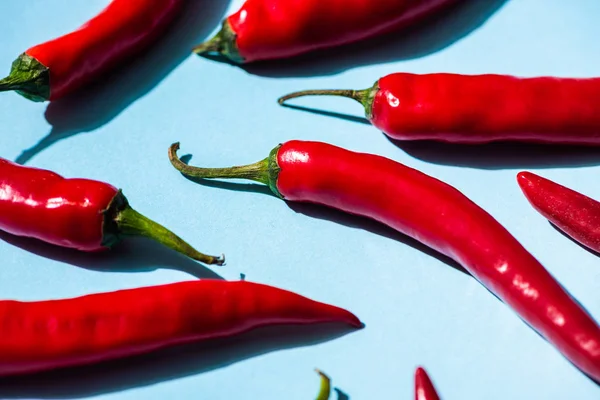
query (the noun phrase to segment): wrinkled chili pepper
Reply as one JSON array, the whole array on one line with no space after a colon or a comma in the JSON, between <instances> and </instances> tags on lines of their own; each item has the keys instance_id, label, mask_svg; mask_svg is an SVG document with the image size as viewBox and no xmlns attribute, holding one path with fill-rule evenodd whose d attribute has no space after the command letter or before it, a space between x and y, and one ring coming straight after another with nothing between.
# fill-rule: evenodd
<instances>
[{"instance_id":1,"label":"wrinkled chili pepper","mask_svg":"<svg viewBox=\"0 0 600 400\"><path fill-rule=\"evenodd\" d=\"M28 49L13 62L11 71L8 77L0 81L0 91L14 90L30 100L37 101L55 100L95 81L102 75L137 56L157 40L182 9L185 0L113 0L105 9L78 29L70 33Z\"/></svg>"},{"instance_id":2,"label":"wrinkled chili pepper","mask_svg":"<svg viewBox=\"0 0 600 400\"><path fill-rule=\"evenodd\" d=\"M525 78L503 75L464 75L444 73L426 74L395 73L379 79L373 87L365 90L309 90L292 93L279 99L280 104L297 97L311 95L331 95L347 97L360 102L364 107L368 120L377 128L393 139L402 140L432 140L444 142L471 144L505 141L600 145L600 105L596 100L600 94L600 78L567 78L545 77Z\"/></svg>"},{"instance_id":3,"label":"wrinkled chili pepper","mask_svg":"<svg viewBox=\"0 0 600 400\"><path fill-rule=\"evenodd\" d=\"M123 193L112 185L98 181L86 179L67 179L51 171L19 165L10 161L0 158L0 229L14 235L35 238L56 245L91 252L110 248L126 236L143 236L154 240L196 260L209 264L224 264L224 258L202 254L169 230L132 209Z\"/></svg>"},{"instance_id":4,"label":"wrinkled chili pepper","mask_svg":"<svg viewBox=\"0 0 600 400\"><path fill-rule=\"evenodd\" d=\"M517 177L518 183L527 199L534 208L554 225L576 241L590 249L600 253L600 202L550 180L529 172L520 172Z\"/></svg>"},{"instance_id":5,"label":"wrinkled chili pepper","mask_svg":"<svg viewBox=\"0 0 600 400\"><path fill-rule=\"evenodd\" d=\"M418 367L415 372L415 400L440 400L439 396L430 378L427 373L423 367Z\"/></svg>"},{"instance_id":6,"label":"wrinkled chili pepper","mask_svg":"<svg viewBox=\"0 0 600 400\"><path fill-rule=\"evenodd\" d=\"M459 0L381 0L374 2L367 0L304 0L300 1L278 0L247 0L239 10L225 20L219 33L208 41L198 46L194 50L197 54L218 53L236 63L246 63L254 61L285 58L320 49L351 43L406 27L434 14Z\"/></svg>"},{"instance_id":7,"label":"wrinkled chili pepper","mask_svg":"<svg viewBox=\"0 0 600 400\"><path fill-rule=\"evenodd\" d=\"M493 217L452 186L416 170L381 156L353 152L325 143L305 141L290 141L276 147L267 158L254 164L229 168L200 168L187 165L177 158L178 142L170 146L169 157L174 167L186 176L197 178L244 178L267 184L276 195L284 200L316 203L374 219L395 229L454 259L484 286L512 308L525 321L575 365L594 379L600 382L600 328L594 320L529 252Z\"/></svg>"},{"instance_id":8,"label":"wrinkled chili pepper","mask_svg":"<svg viewBox=\"0 0 600 400\"><path fill-rule=\"evenodd\" d=\"M243 281L201 280L138 288L88 295L76 298L34 302L0 301L0 321L2 328L0 339L0 375L14 375L93 363L145 353L173 345L231 336L262 326L285 324L313 324L330 322L347 324L359 328L361 324L357 317L344 309L318 302L288 291L265 285Z\"/></svg>"}]
</instances>

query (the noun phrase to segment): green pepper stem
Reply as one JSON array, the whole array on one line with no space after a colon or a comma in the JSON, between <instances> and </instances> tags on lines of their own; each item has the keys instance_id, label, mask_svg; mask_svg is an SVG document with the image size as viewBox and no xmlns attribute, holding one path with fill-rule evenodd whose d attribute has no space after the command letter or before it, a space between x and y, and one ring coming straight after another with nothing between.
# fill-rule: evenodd
<instances>
[{"instance_id":1,"label":"green pepper stem","mask_svg":"<svg viewBox=\"0 0 600 400\"><path fill-rule=\"evenodd\" d=\"M225 256L217 257L201 253L172 232L161 225L151 220L128 206L119 211L115 217L115 221L120 235L147 237L197 261L207 264L212 264L223 265L225 262Z\"/></svg>"},{"instance_id":2,"label":"green pepper stem","mask_svg":"<svg viewBox=\"0 0 600 400\"><path fill-rule=\"evenodd\" d=\"M216 179L220 178L231 179L247 179L269 185L269 177L268 158L252 164L242 166L238 166L223 168L211 168L193 167L186 164L178 157L177 152L180 147L179 141L171 145L169 149L169 159L174 168L186 176L193 178L205 179Z\"/></svg>"},{"instance_id":3,"label":"green pepper stem","mask_svg":"<svg viewBox=\"0 0 600 400\"><path fill-rule=\"evenodd\" d=\"M196 46L192 49L193 53L200 55L206 55L215 53L224 57L235 63L241 64L245 61L239 53L236 42L236 35L228 21L225 20L220 31L210 39Z\"/></svg>"},{"instance_id":4,"label":"green pepper stem","mask_svg":"<svg viewBox=\"0 0 600 400\"><path fill-rule=\"evenodd\" d=\"M363 105L368 96L371 89L357 90L341 90L333 89L331 90L307 90L294 92L281 97L278 99L278 103L282 105L288 100L300 97L309 96L338 96L350 98L357 101Z\"/></svg>"},{"instance_id":5,"label":"green pepper stem","mask_svg":"<svg viewBox=\"0 0 600 400\"><path fill-rule=\"evenodd\" d=\"M321 378L320 389L317 397L316 400L327 400L330 398L331 388L331 381L329 377L324 373L318 369L314 369L320 377Z\"/></svg>"},{"instance_id":6,"label":"green pepper stem","mask_svg":"<svg viewBox=\"0 0 600 400\"><path fill-rule=\"evenodd\" d=\"M30 100L40 102L48 100L50 95L49 72L47 68L34 58L26 54L21 54L13 63L9 76L0 80L0 92L13 90Z\"/></svg>"}]
</instances>

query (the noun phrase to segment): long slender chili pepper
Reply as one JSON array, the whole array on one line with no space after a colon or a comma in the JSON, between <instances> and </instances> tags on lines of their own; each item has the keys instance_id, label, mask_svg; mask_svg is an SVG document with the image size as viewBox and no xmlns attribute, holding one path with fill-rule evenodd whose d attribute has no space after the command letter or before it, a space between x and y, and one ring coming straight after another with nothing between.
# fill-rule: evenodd
<instances>
[{"instance_id":1,"label":"long slender chili pepper","mask_svg":"<svg viewBox=\"0 0 600 400\"><path fill-rule=\"evenodd\" d=\"M122 191L107 183L85 179L66 179L51 171L19 165L10 161L0 158L0 229L14 235L30 237L60 246L91 252L110 248L126 236L143 236L154 240L196 260L209 264L224 264L224 258L202 254L169 230L132 209Z\"/></svg>"},{"instance_id":2,"label":"long slender chili pepper","mask_svg":"<svg viewBox=\"0 0 600 400\"><path fill-rule=\"evenodd\" d=\"M600 382L600 328L594 320L526 249L493 217L452 186L416 170L381 156L352 152L326 143L303 141L290 141L276 147L267 158L254 164L229 168L200 168L188 166L177 157L178 143L171 145L169 156L174 167L184 175L197 178L244 178L267 184L275 194L285 200L317 203L374 219L403 233L454 259L490 291L515 310L518 315L552 344L571 362L594 379Z\"/></svg>"},{"instance_id":3,"label":"long slender chili pepper","mask_svg":"<svg viewBox=\"0 0 600 400\"><path fill-rule=\"evenodd\" d=\"M237 63L244 63L261 60L285 58L320 49L346 44L393 31L414 24L459 0L381 0L374 2L367 0L304 0L300 1L278 0L247 0L239 10L224 21L220 32L210 40L196 47L194 51L199 54L218 53Z\"/></svg>"},{"instance_id":4,"label":"long slender chili pepper","mask_svg":"<svg viewBox=\"0 0 600 400\"><path fill-rule=\"evenodd\" d=\"M28 49L13 62L12 69L8 77L0 81L0 91L14 90L30 100L37 101L55 100L68 94L87 84L95 81L102 75L137 56L159 38L181 10L185 0L113 0L105 9L78 29L70 33Z\"/></svg>"},{"instance_id":5,"label":"long slender chili pepper","mask_svg":"<svg viewBox=\"0 0 600 400\"><path fill-rule=\"evenodd\" d=\"M359 319L348 311L334 306L318 302L288 291L265 285L243 281L202 280L102 293L69 299L32 302L0 301L0 321L2 328L0 339L0 375L20 374L93 363L145 353L173 345L231 336L262 326L284 324L310 324L334 322L360 327Z\"/></svg>"},{"instance_id":6,"label":"long slender chili pepper","mask_svg":"<svg viewBox=\"0 0 600 400\"><path fill-rule=\"evenodd\" d=\"M297 97L311 95L333 95L351 98L361 103L370 122L377 128L392 138L399 140L432 140L444 142L473 144L500 141L518 141L552 143L600 145L600 105L596 100L600 95L600 78L567 78L545 77L525 78L503 75L464 75L444 73L426 74L395 73L379 79L373 87L365 90L309 90L292 93L279 98L280 104Z\"/></svg>"},{"instance_id":7,"label":"long slender chili pepper","mask_svg":"<svg viewBox=\"0 0 600 400\"><path fill-rule=\"evenodd\" d=\"M415 372L415 400L440 400L439 396L432 382L427 373L423 367L418 367Z\"/></svg>"},{"instance_id":8,"label":"long slender chili pepper","mask_svg":"<svg viewBox=\"0 0 600 400\"><path fill-rule=\"evenodd\" d=\"M572 238L583 245L595 251L600 253L600 202L550 180L529 172L520 172L517 177L518 183L527 199L535 209L553 224Z\"/></svg>"}]
</instances>

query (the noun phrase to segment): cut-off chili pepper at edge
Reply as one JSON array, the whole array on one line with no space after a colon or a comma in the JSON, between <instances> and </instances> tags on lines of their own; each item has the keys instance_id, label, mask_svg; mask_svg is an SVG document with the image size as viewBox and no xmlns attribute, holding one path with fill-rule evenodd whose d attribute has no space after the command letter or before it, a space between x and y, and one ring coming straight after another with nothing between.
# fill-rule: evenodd
<instances>
[{"instance_id":1,"label":"cut-off chili pepper at edge","mask_svg":"<svg viewBox=\"0 0 600 400\"><path fill-rule=\"evenodd\" d=\"M95 294L69 299L30 302L0 301L0 322L3 326L0 341L0 376L30 373L94 363L141 354L174 345L232 336L263 326L294 324L338 323L360 328L362 324L355 315L344 309L318 302L288 291L265 285L243 281L199 280Z\"/></svg>"},{"instance_id":2,"label":"cut-off chili pepper at edge","mask_svg":"<svg viewBox=\"0 0 600 400\"><path fill-rule=\"evenodd\" d=\"M331 392L331 379L323 372L318 369L314 370L316 371L320 378L320 386L318 396L317 394L316 400L329 400Z\"/></svg>"},{"instance_id":3,"label":"cut-off chili pepper at edge","mask_svg":"<svg viewBox=\"0 0 600 400\"><path fill-rule=\"evenodd\" d=\"M505 75L466 75L446 73L423 74L395 73L379 79L372 88L361 90L308 90L296 92L281 97L278 101L282 105L290 99L312 95L333 95L354 99L363 105L368 120L377 128L393 139L406 141L411 140L430 140L453 143L476 144L500 141L600 145L600 104L597 100L600 96L600 78L573 78L541 77L523 78Z\"/></svg>"},{"instance_id":4,"label":"cut-off chili pepper at edge","mask_svg":"<svg viewBox=\"0 0 600 400\"><path fill-rule=\"evenodd\" d=\"M199 54L208 54L217 53L236 63L245 63L262 60L279 59L298 55L320 49L328 48L358 41L400 29L416 23L459 1L460 0L379 0L375 2L368 0L306 0L300 1L278 0L247 0L238 11L225 20L219 33L208 41L196 47L193 51Z\"/></svg>"},{"instance_id":5,"label":"cut-off chili pepper at edge","mask_svg":"<svg viewBox=\"0 0 600 400\"><path fill-rule=\"evenodd\" d=\"M600 202L573 190L552 181L530 172L521 172L516 176L519 185L530 204L543 216L563 232L576 241L589 249L600 252Z\"/></svg>"},{"instance_id":6,"label":"cut-off chili pepper at edge","mask_svg":"<svg viewBox=\"0 0 600 400\"><path fill-rule=\"evenodd\" d=\"M353 214L372 218L397 230L454 259L482 284L515 311L522 319L562 353L571 363L600 383L600 328L596 322L528 251L498 222L488 213L455 188L421 172L381 156L354 152L321 142L290 141L276 147L267 158L254 164L229 168L202 168L189 166L177 158L178 143L173 144L169 150L169 156L174 167L186 176L197 178L244 178L267 184L276 195L287 201L297 201L321 204Z\"/></svg>"},{"instance_id":7,"label":"cut-off chili pepper at edge","mask_svg":"<svg viewBox=\"0 0 600 400\"><path fill-rule=\"evenodd\" d=\"M224 264L224 258L202 254L169 230L132 209L123 193L115 187L107 183L86 179L67 179L51 171L19 165L8 160L0 158L0 229L14 235L35 238L56 245L91 252L110 248L126 236L141 236L149 238L191 258L207 264Z\"/></svg>"},{"instance_id":8,"label":"cut-off chili pepper at edge","mask_svg":"<svg viewBox=\"0 0 600 400\"><path fill-rule=\"evenodd\" d=\"M431 380L426 371L423 367L417 367L415 374L415 381L414 396L415 400L441 400Z\"/></svg>"},{"instance_id":9,"label":"cut-off chili pepper at edge","mask_svg":"<svg viewBox=\"0 0 600 400\"><path fill-rule=\"evenodd\" d=\"M35 101L55 100L64 96L97 79L102 75L137 56L159 38L183 8L184 0L113 0L105 9L78 29L70 33L28 49L13 62L10 74L7 78L0 80L0 91L14 90L28 99Z\"/></svg>"}]
</instances>

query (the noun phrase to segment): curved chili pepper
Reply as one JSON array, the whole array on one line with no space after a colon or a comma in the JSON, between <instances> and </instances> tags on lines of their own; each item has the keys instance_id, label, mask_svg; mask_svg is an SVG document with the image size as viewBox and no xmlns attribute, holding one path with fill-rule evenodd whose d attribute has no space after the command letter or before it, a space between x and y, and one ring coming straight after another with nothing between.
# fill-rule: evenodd
<instances>
[{"instance_id":1,"label":"curved chili pepper","mask_svg":"<svg viewBox=\"0 0 600 400\"><path fill-rule=\"evenodd\" d=\"M239 10L224 21L220 32L210 40L196 47L193 51L199 54L218 53L237 63L245 63L254 61L285 58L316 50L350 43L393 31L416 23L425 18L458 1L456 0L380 0L375 3L368 0L304 0L300 1L278 0L247 0Z\"/></svg>"},{"instance_id":2,"label":"curved chili pepper","mask_svg":"<svg viewBox=\"0 0 600 400\"><path fill-rule=\"evenodd\" d=\"M452 186L416 170L381 156L352 152L326 143L303 141L290 141L276 147L266 159L251 165L228 168L199 168L189 166L177 158L178 142L171 146L169 156L174 167L184 175L196 178L244 178L267 184L276 195L285 200L316 203L374 219L393 228L454 259L490 291L515 310L518 315L552 344L571 362L594 379L600 382L600 328L594 320L529 252L493 217Z\"/></svg>"},{"instance_id":3,"label":"curved chili pepper","mask_svg":"<svg viewBox=\"0 0 600 400\"><path fill-rule=\"evenodd\" d=\"M2 328L0 339L0 375L14 375L93 363L145 353L173 345L231 336L262 326L285 324L312 324L330 322L344 323L358 328L361 324L357 317L348 311L328 304L317 302L297 294L270 286L243 281L201 280L123 290L68 299L32 302L0 301L0 321Z\"/></svg>"},{"instance_id":4,"label":"curved chili pepper","mask_svg":"<svg viewBox=\"0 0 600 400\"><path fill-rule=\"evenodd\" d=\"M427 373L423 367L418 367L415 372L415 400L440 400L439 396L432 382Z\"/></svg>"},{"instance_id":5,"label":"curved chili pepper","mask_svg":"<svg viewBox=\"0 0 600 400\"><path fill-rule=\"evenodd\" d=\"M108 183L85 179L67 179L51 171L19 165L10 161L0 158L0 229L14 235L35 238L56 245L91 252L110 248L126 236L143 236L154 240L193 259L209 264L224 264L224 258L202 254L169 230L132 209L122 192Z\"/></svg>"},{"instance_id":6,"label":"curved chili pepper","mask_svg":"<svg viewBox=\"0 0 600 400\"><path fill-rule=\"evenodd\" d=\"M324 373L316 368L316 371L320 378L320 387L318 395L316 399L317 400L329 400L331 392L331 381L329 377Z\"/></svg>"},{"instance_id":7,"label":"curved chili pepper","mask_svg":"<svg viewBox=\"0 0 600 400\"><path fill-rule=\"evenodd\" d=\"M525 78L503 75L465 75L444 73L426 74L395 73L379 79L373 87L365 90L311 90L296 92L282 97L277 101L281 104L290 99L308 95L332 95L352 98L364 106L367 118L377 128L393 139L402 140L432 140L444 142L472 144L500 141L513 141L600 145L600 106L596 100L600 93L600 78L565 78L545 77Z\"/></svg>"},{"instance_id":8,"label":"curved chili pepper","mask_svg":"<svg viewBox=\"0 0 600 400\"><path fill-rule=\"evenodd\" d=\"M600 202L559 184L530 172L520 172L517 177L518 183L527 199L534 208L554 225L576 241L590 249L600 253Z\"/></svg>"},{"instance_id":9,"label":"curved chili pepper","mask_svg":"<svg viewBox=\"0 0 600 400\"><path fill-rule=\"evenodd\" d=\"M181 10L185 0L113 0L105 9L78 29L60 37L28 49L13 62L12 69L8 77L0 81L0 91L14 90L30 100L37 101L56 100L94 81L99 77L123 63L131 60L157 40Z\"/></svg>"}]
</instances>

